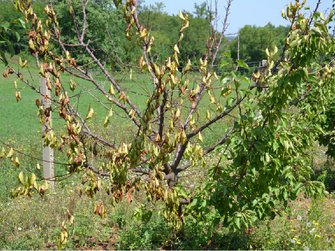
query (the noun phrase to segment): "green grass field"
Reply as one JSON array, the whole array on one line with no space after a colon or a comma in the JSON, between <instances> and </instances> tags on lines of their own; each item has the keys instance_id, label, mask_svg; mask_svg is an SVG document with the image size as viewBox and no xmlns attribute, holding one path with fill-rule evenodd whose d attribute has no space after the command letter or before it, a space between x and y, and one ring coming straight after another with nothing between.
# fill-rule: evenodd
<instances>
[{"instance_id":1,"label":"green grass field","mask_svg":"<svg viewBox=\"0 0 335 251\"><path fill-rule=\"evenodd\" d=\"M9 75L9 78L2 78L0 82L0 115L1 119L0 126L0 139L5 140L11 140L10 137L21 138L23 139L31 134L37 135L42 130L37 115L38 109L35 104L35 100L40 96L21 82L13 75ZM87 81L80 79L74 79L77 84L77 88L74 92L70 91L69 84L71 78L69 74L65 74L60 78L67 91L71 101L70 102L79 112L84 119L90 107L94 108L95 114L90 125L101 126L104 119L107 115L112 104L102 94L98 92L93 84ZM129 80L127 73L117 73L116 79L123 86L129 90L127 94L134 104L138 107L141 112L144 112L145 107L148 94L152 89L152 81L147 74L133 74L133 79ZM219 122L211 126L210 130L204 131L204 138L211 142L220 136L226 128L225 124L231 124L234 119L229 116L224 123ZM121 118L115 114L125 115L121 110L114 106L112 107L115 112L111 120L112 124L109 128L109 135L116 134L115 126L125 129L130 126L130 122ZM24 77L37 88L39 88L39 79L38 70L32 62L29 67L20 70ZM199 111L203 119L208 108L215 114L216 104L210 105L209 97L206 93L199 106ZM57 107L52 106L54 111L53 116L53 126L55 130L63 130L63 123L60 119L57 113ZM14 81L17 81L17 86L22 98L19 102L16 101L15 94ZM189 78L190 82L189 89L195 88L193 79L200 79L196 74L191 74ZM105 79L102 75L95 77L100 83L104 83ZM186 94L184 106L191 106ZM214 90L216 96L220 97L220 89ZM109 90L108 81L104 86L105 90ZM6 68L2 65L0 65L1 73ZM181 114L186 117L187 110ZM218 86L220 82L216 82L213 86ZM89 94L87 90L89 90L94 97ZM15 70L19 70L18 65ZM223 99L223 105L225 104Z\"/></svg>"}]
</instances>

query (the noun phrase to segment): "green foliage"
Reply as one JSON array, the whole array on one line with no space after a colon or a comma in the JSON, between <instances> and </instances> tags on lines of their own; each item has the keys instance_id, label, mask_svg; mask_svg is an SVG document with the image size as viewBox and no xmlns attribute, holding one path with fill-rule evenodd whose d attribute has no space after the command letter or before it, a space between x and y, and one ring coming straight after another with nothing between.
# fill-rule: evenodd
<instances>
[{"instance_id":1,"label":"green foliage","mask_svg":"<svg viewBox=\"0 0 335 251\"><path fill-rule=\"evenodd\" d=\"M233 73L236 96L223 110L228 110L234 102L239 108L239 116L233 127L231 138L227 143L226 151L222 158L222 163L212 167L209 172L211 179L204 184L202 192L190 205L191 211L195 210L200 213L199 219L206 222L207 212L201 213L208 205L214 205L223 220L223 225L235 229L249 226L257 219L264 219L269 216L273 219L280 210L279 205L286 207L288 199L294 200L305 185L307 195L320 194L325 190L324 184L308 181L313 171L310 166L309 148L313 146L315 136L320 128L319 123L312 121L320 115L318 111L313 111L305 94L301 99L301 94L306 93L314 97L316 107L322 107L330 98L333 92L333 72L326 67L323 78L318 77L320 68L316 68L316 72L307 74L309 67L317 65L313 62L318 62L320 52L330 53L334 47L334 42L330 38L326 29L326 23L319 26L325 31L326 39L320 39L320 35L312 30L308 35L303 36L306 28L306 19L300 19L296 30L292 30L286 42L284 56L290 58L289 62L281 63L281 68L277 74L272 75L275 63L272 61L277 50L276 47L274 53L267 50L268 60L268 74L264 79L257 75L259 85L268 85L268 90L264 93L256 94L256 99L250 98L252 94L248 89L239 88L241 82L246 79L236 77ZM296 14L301 5L290 6L288 15ZM318 89L308 90L308 85L314 85L322 86L322 90ZM312 49L319 42L321 51ZM299 110L294 112L290 109L298 104ZM324 96L316 96L313 91L319 93L321 90ZM261 111L262 117L257 116L256 111ZM237 103L237 99L245 102ZM293 103L295 99L299 102Z\"/></svg>"},{"instance_id":2,"label":"green foliage","mask_svg":"<svg viewBox=\"0 0 335 251\"><path fill-rule=\"evenodd\" d=\"M155 42L152 48L153 54L156 55L158 60L166 60L173 52L173 48L176 41L178 42L180 25L179 17L176 15L169 16L164 10L165 6L164 3L157 2L155 6L150 7L145 6L140 9L139 17L141 21L145 23L148 19L148 24L151 28L151 32L155 40ZM195 4L195 12L189 15L190 26L184 31L183 43L180 44L180 54L179 56L183 62L181 65L186 65L188 58L199 60L200 57L204 57L207 51L206 40L210 34L211 30L211 24L210 22L211 14L208 10L205 2L199 5Z\"/></svg>"},{"instance_id":3,"label":"green foliage","mask_svg":"<svg viewBox=\"0 0 335 251\"><path fill-rule=\"evenodd\" d=\"M20 42L20 35L17 31L12 28L9 28L10 24L11 23L6 22L1 22L1 19L0 21L0 46L1 44L0 50L0 54L6 66L8 65L8 62L5 54L6 48L9 53L10 53L10 57L13 57L15 53L13 43L10 41L9 34L15 36L16 42ZM17 23L24 27L26 27L25 26L24 22L20 19L18 19L12 22L13 23Z\"/></svg>"},{"instance_id":4,"label":"green foliage","mask_svg":"<svg viewBox=\"0 0 335 251\"><path fill-rule=\"evenodd\" d=\"M1 36L4 36L8 41L6 44L0 42L0 51L4 53L10 53L12 58L14 54L19 54L21 51L27 53L28 49L27 42L28 44L26 25L28 24L21 19L22 15L16 9L13 4L13 1L8 0L0 1L0 10L1 32ZM32 5L34 6L36 12L40 16L42 16L44 5L41 1L33 1ZM8 47L8 42L12 45ZM3 58L7 58L3 55L2 56Z\"/></svg>"}]
</instances>

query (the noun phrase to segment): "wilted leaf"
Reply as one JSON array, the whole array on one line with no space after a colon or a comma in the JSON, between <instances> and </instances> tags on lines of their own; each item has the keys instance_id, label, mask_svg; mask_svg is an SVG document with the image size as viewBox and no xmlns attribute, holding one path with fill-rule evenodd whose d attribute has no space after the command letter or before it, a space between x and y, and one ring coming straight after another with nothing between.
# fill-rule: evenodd
<instances>
[{"instance_id":1,"label":"wilted leaf","mask_svg":"<svg viewBox=\"0 0 335 251\"><path fill-rule=\"evenodd\" d=\"M182 13L182 11L179 11L178 16L183 20L185 20L185 18Z\"/></svg>"},{"instance_id":2,"label":"wilted leaf","mask_svg":"<svg viewBox=\"0 0 335 251\"><path fill-rule=\"evenodd\" d=\"M21 171L18 176L17 179L20 184L25 185L23 173L23 171Z\"/></svg>"},{"instance_id":3,"label":"wilted leaf","mask_svg":"<svg viewBox=\"0 0 335 251\"><path fill-rule=\"evenodd\" d=\"M4 157L6 152L4 147L3 146L0 154L0 159Z\"/></svg>"},{"instance_id":4,"label":"wilted leaf","mask_svg":"<svg viewBox=\"0 0 335 251\"><path fill-rule=\"evenodd\" d=\"M94 111L92 107L91 107L87 115L85 120L92 118L94 114Z\"/></svg>"},{"instance_id":5,"label":"wilted leaf","mask_svg":"<svg viewBox=\"0 0 335 251\"><path fill-rule=\"evenodd\" d=\"M14 153L14 149L12 148L11 148L7 156L5 157L7 158L11 158L12 157Z\"/></svg>"},{"instance_id":6,"label":"wilted leaf","mask_svg":"<svg viewBox=\"0 0 335 251\"><path fill-rule=\"evenodd\" d=\"M18 167L20 166L20 163L18 157L16 156L14 161L14 165Z\"/></svg>"},{"instance_id":7,"label":"wilted leaf","mask_svg":"<svg viewBox=\"0 0 335 251\"><path fill-rule=\"evenodd\" d=\"M174 49L174 51L178 53L179 55L180 53L179 49L177 45L177 44L175 44Z\"/></svg>"},{"instance_id":8,"label":"wilted leaf","mask_svg":"<svg viewBox=\"0 0 335 251\"><path fill-rule=\"evenodd\" d=\"M132 196L130 190L127 194L127 201L129 204L132 200Z\"/></svg>"}]
</instances>

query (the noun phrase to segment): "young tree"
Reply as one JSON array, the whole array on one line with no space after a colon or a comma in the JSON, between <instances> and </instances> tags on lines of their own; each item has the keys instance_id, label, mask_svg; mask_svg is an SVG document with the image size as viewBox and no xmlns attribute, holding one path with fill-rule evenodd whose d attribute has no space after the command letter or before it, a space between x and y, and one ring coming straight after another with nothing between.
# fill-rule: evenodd
<instances>
[{"instance_id":1,"label":"young tree","mask_svg":"<svg viewBox=\"0 0 335 251\"><path fill-rule=\"evenodd\" d=\"M309 195L324 193L323 183L310 181L311 170L309 151L324 119L320 112L334 95L334 65L332 59L322 65L318 63L320 52L333 57L334 41L326 28L334 13L326 17L316 9L308 18L301 13L305 3L293 2L281 14L292 24L281 53L275 46L273 51L266 50L268 67L266 75L254 73L253 78L237 77L235 73L238 67L248 67L241 59L233 60L227 51L221 55L230 60L234 71L218 80L214 63L218 58L227 25L227 20L232 0L227 1L226 14L221 34L212 28L206 41L207 49L205 56L196 61L187 60L181 70L180 51L186 29L190 25L188 13L179 12L180 24L178 39L175 43L173 53L164 61L157 61L151 50L155 43L155 39L150 30L138 17L136 0L128 0L123 7L124 19L128 24L125 30L127 39L135 39L142 52L135 65L125 65L121 72L130 79L131 85L113 76L99 59L96 48L87 34L88 24L87 2L81 1L81 8L74 8L69 1L68 9L72 16L77 39L76 44L64 43L52 1L43 9L49 18L46 23L41 22L28 1L16 0L15 5L33 25L29 33L29 49L31 54L39 58L40 66L40 75L46 78L48 87L52 94L43 98L53 101L52 111L63 120L66 133L57 136L50 125L43 137L45 144L67 152L69 176L77 172L86 182L85 194L91 196L104 189L117 203L125 197L131 203L134 190L143 190L149 200L162 200L165 206L162 210L162 215L177 228L181 227L187 214L200 222L211 218L211 223L216 224L222 219L224 226L234 229L251 226L255 220L273 216L287 206L288 199L295 199L303 189ZM95 112L92 107L85 115L75 108L61 77L64 72L90 82L100 95L91 92L92 97L107 110L103 124L106 130L114 130L108 126L114 118L119 123L133 123L129 130L129 143L94 132L88 123ZM11 192L11 196L28 195L35 189L42 195L46 188L36 183L36 176L28 176L26 183L22 171L17 179L21 184L17 190ZM85 57L91 59L90 65L99 68L104 75L108 84L104 86L87 69L87 64L80 64L68 51L74 46L80 48ZM206 181L194 189L189 189L182 178L192 173L206 175ZM15 67L9 67L3 75L14 74L39 95L39 91ZM206 172L206 157L215 150L219 153L216 160ZM105 212L103 201L98 201L94 213L104 216ZM49 120L50 112L39 107L41 122ZM67 235L66 224L64 221L59 246L66 243ZM140 83L134 76L144 74L149 84ZM15 153L12 148L7 155L19 166ZM135 94L144 97L142 104L135 103ZM55 50L49 46L51 39L59 45ZM215 136L212 132L214 127L220 129L220 134ZM72 80L69 87L74 90L78 84ZM272 58L280 52L279 60L275 62ZM117 9L122 0L114 0ZM68 211L68 217L71 223L74 217ZM123 63L115 54L119 66ZM227 67L227 59L220 66ZM128 86L140 86L134 90ZM3 149L1 157L7 156ZM96 152L96 145L100 146L100 150ZM87 92L91 89L83 86Z\"/></svg>"}]
</instances>

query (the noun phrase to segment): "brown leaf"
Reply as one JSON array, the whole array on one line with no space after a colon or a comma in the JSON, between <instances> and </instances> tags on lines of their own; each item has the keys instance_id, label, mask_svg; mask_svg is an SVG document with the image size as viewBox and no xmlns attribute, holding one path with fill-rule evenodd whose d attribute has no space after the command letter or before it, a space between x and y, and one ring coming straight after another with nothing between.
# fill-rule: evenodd
<instances>
[{"instance_id":1,"label":"brown leaf","mask_svg":"<svg viewBox=\"0 0 335 251\"><path fill-rule=\"evenodd\" d=\"M51 107L47 107L44 112L44 114L47 116L45 117L50 117L51 109Z\"/></svg>"},{"instance_id":2,"label":"brown leaf","mask_svg":"<svg viewBox=\"0 0 335 251\"><path fill-rule=\"evenodd\" d=\"M71 135L78 145L80 143L79 139L74 135L73 134Z\"/></svg>"},{"instance_id":3,"label":"brown leaf","mask_svg":"<svg viewBox=\"0 0 335 251\"><path fill-rule=\"evenodd\" d=\"M139 67L141 68L142 67L143 57L144 56L142 56L139 61Z\"/></svg>"},{"instance_id":4,"label":"brown leaf","mask_svg":"<svg viewBox=\"0 0 335 251\"><path fill-rule=\"evenodd\" d=\"M161 138L158 132L155 139L155 143L157 143L161 141Z\"/></svg>"},{"instance_id":5,"label":"brown leaf","mask_svg":"<svg viewBox=\"0 0 335 251\"><path fill-rule=\"evenodd\" d=\"M133 120L136 114L135 110L131 117L131 120Z\"/></svg>"},{"instance_id":6,"label":"brown leaf","mask_svg":"<svg viewBox=\"0 0 335 251\"><path fill-rule=\"evenodd\" d=\"M40 101L38 97L36 100L36 105L39 109L40 103Z\"/></svg>"},{"instance_id":7,"label":"brown leaf","mask_svg":"<svg viewBox=\"0 0 335 251\"><path fill-rule=\"evenodd\" d=\"M37 33L34 31L29 31L28 35L29 39L32 38L32 39L36 39L37 37Z\"/></svg>"},{"instance_id":8,"label":"brown leaf","mask_svg":"<svg viewBox=\"0 0 335 251\"><path fill-rule=\"evenodd\" d=\"M82 156L80 152L79 151L77 162L79 165L82 161Z\"/></svg>"},{"instance_id":9,"label":"brown leaf","mask_svg":"<svg viewBox=\"0 0 335 251\"><path fill-rule=\"evenodd\" d=\"M127 201L129 204L132 200L132 196L130 190L127 194Z\"/></svg>"},{"instance_id":10,"label":"brown leaf","mask_svg":"<svg viewBox=\"0 0 335 251\"><path fill-rule=\"evenodd\" d=\"M58 150L61 152L63 152L62 148L63 149L64 148L64 144L62 142L60 145L59 143Z\"/></svg>"},{"instance_id":11,"label":"brown leaf","mask_svg":"<svg viewBox=\"0 0 335 251\"><path fill-rule=\"evenodd\" d=\"M190 90L188 93L189 99L192 103L194 100L195 100L192 95L192 93Z\"/></svg>"},{"instance_id":12,"label":"brown leaf","mask_svg":"<svg viewBox=\"0 0 335 251\"><path fill-rule=\"evenodd\" d=\"M126 32L130 29L132 25L130 24L129 24L125 31Z\"/></svg>"},{"instance_id":13,"label":"brown leaf","mask_svg":"<svg viewBox=\"0 0 335 251\"><path fill-rule=\"evenodd\" d=\"M3 77L8 78L8 71L4 70Z\"/></svg>"},{"instance_id":14,"label":"brown leaf","mask_svg":"<svg viewBox=\"0 0 335 251\"><path fill-rule=\"evenodd\" d=\"M168 75L165 83L167 84L170 80L171 79L170 75Z\"/></svg>"},{"instance_id":15,"label":"brown leaf","mask_svg":"<svg viewBox=\"0 0 335 251\"><path fill-rule=\"evenodd\" d=\"M183 94L184 95L185 95L185 91L183 87L181 86L180 88Z\"/></svg>"}]
</instances>

